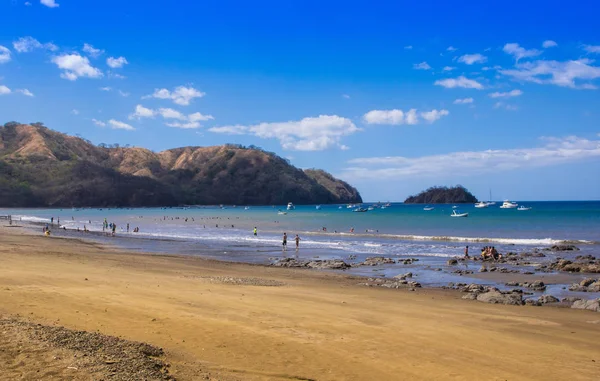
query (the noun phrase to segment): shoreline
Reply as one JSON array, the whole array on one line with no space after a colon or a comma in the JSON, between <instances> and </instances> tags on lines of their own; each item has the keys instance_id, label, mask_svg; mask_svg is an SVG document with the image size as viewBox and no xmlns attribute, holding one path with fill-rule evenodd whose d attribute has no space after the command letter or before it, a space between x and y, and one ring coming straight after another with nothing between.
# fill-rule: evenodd
<instances>
[{"instance_id":1,"label":"shoreline","mask_svg":"<svg viewBox=\"0 0 600 381\"><path fill-rule=\"evenodd\" d=\"M591 379L599 370L600 315L587 311L542 307L493 305L462 300L458 291L437 289L395 290L357 286L365 278L352 275L225 262L182 255L147 255L74 239L69 240L27 235L12 229L0 228L0 283L1 313L13 316L17 314L37 323L54 324L77 330L95 331L164 348L171 373L178 379L195 379L193 375L207 371L217 379L266 380L312 379L316 380L479 379L484 374L491 379ZM555 358L560 358L562 366L556 369Z\"/></svg>"}]
</instances>

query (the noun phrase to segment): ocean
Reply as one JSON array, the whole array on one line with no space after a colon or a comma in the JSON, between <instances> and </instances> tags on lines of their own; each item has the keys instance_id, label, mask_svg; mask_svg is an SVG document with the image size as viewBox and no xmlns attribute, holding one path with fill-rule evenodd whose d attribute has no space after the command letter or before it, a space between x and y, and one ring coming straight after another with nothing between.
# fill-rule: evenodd
<instances>
[{"instance_id":1,"label":"ocean","mask_svg":"<svg viewBox=\"0 0 600 381\"><path fill-rule=\"evenodd\" d=\"M483 246L495 246L499 252L520 252L562 243L572 243L580 248L576 255L600 255L600 201L516 202L532 209L525 211L498 208L501 203L480 210L471 204L459 204L456 210L469 213L468 218L451 218L452 205L434 205L436 209L425 211L424 206L393 203L385 209L379 208L363 213L353 212L344 205L324 205L318 210L315 205L298 206L284 215L277 211L285 211L285 206L236 207L136 208L30 209L1 209L0 214L8 214L25 222L48 223L52 217L69 231L55 230L57 234L82 236L73 230L86 228L93 232L101 232L104 219L117 225L117 238L91 234L90 238L109 242L125 248L141 251L203 256L223 260L267 264L288 254L281 251L282 234L286 231L292 254L295 234L301 237L298 257L362 261L371 255L395 258L419 258L416 270L422 272L420 281L433 285L443 285L450 281L465 281L462 276L431 271L445 264L448 258L463 255L465 246L469 245L471 254L477 254ZM394 276L407 267L386 266L352 268L351 272L361 275ZM254 226L258 231L256 238L252 233ZM139 227L139 233L133 233L134 227ZM129 234L125 229L129 222Z\"/></svg>"}]
</instances>

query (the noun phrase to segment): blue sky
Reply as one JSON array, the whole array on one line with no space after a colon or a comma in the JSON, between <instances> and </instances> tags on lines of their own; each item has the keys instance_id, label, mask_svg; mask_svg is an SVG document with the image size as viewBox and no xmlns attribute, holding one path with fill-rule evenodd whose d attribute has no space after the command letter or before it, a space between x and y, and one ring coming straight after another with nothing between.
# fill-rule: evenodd
<instances>
[{"instance_id":1,"label":"blue sky","mask_svg":"<svg viewBox=\"0 0 600 381\"><path fill-rule=\"evenodd\" d=\"M477 1L450 2L444 1L399 2L264 2L192 1L150 2L142 1L2 0L0 6L0 121L40 122L61 132L80 135L96 143L132 144L157 151L187 145L207 146L228 143L253 144L286 157L297 167L321 167L357 186L366 200L397 201L432 185L463 185L485 200L491 188L495 198L517 200L600 199L600 34L596 19L600 5L593 2L509 1L499 4Z\"/></svg>"}]
</instances>

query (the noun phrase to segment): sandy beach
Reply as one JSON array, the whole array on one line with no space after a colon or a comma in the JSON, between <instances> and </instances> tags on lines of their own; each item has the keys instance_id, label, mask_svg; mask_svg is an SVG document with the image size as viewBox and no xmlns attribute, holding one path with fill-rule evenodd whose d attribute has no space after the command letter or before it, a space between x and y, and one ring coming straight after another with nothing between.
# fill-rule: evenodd
<instances>
[{"instance_id":1,"label":"sandy beach","mask_svg":"<svg viewBox=\"0 0 600 381\"><path fill-rule=\"evenodd\" d=\"M223 380L594 380L600 373L600 314L563 308L495 305L463 300L458 292L430 289L392 290L359 286L360 279L342 274L221 262L192 257L139 254L77 240L37 236L15 228L1 227L0 235L0 314L3 319L88 331L152 345L164 349L161 360L168 364L168 373L179 380L213 379ZM64 354L49 357L37 348L51 346L21 336L18 351L15 346L21 325L11 324L0 338L0 354L8 361L0 361L0 373L12 380L40 379L35 369L52 369L52 379L93 380L86 365L74 366L64 356L77 356L71 349L52 349ZM10 353L29 353L19 358L11 357Z\"/></svg>"}]
</instances>

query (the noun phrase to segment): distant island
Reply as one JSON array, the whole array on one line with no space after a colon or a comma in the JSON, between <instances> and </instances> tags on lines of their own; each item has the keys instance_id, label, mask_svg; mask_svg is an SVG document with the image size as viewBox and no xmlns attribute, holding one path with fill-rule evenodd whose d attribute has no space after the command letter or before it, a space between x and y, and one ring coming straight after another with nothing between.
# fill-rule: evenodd
<instances>
[{"instance_id":1,"label":"distant island","mask_svg":"<svg viewBox=\"0 0 600 381\"><path fill-rule=\"evenodd\" d=\"M0 207L104 207L108 206L125 207L193 205L284 205L290 202L297 204L358 203L363 200L355 188L322 170L300 170L277 155L252 146L230 145L207 147L186 147L171 149L157 153L144 148L104 144L96 145L80 137L67 135L47 128L40 123L24 124L10 122L0 127Z\"/></svg>"},{"instance_id":2,"label":"distant island","mask_svg":"<svg viewBox=\"0 0 600 381\"><path fill-rule=\"evenodd\" d=\"M409 196L403 203L410 204L447 204L470 203L478 203L478 199L465 188L459 185L454 187L446 187L438 186L432 187L422 192L415 196Z\"/></svg>"}]
</instances>

